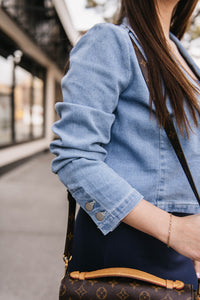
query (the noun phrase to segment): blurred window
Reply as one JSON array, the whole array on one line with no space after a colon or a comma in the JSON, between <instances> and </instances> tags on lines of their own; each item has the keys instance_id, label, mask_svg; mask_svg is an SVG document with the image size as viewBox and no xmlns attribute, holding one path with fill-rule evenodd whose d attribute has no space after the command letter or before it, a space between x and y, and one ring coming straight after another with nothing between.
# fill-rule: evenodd
<instances>
[{"instance_id":1,"label":"blurred window","mask_svg":"<svg viewBox=\"0 0 200 300\"><path fill-rule=\"evenodd\" d=\"M43 101L44 103L44 84L43 80L33 75L29 72L18 66L17 65L16 70L15 101L15 133L17 142L25 141L31 138L39 138L43 136L44 112Z\"/></svg>"},{"instance_id":2,"label":"blurred window","mask_svg":"<svg viewBox=\"0 0 200 300\"><path fill-rule=\"evenodd\" d=\"M17 66L15 71L15 75L16 81L14 95L14 104L15 111L14 115L15 121L15 136L16 142L19 142L28 140L31 136L31 106L32 80L32 76L29 72L18 66Z\"/></svg>"},{"instance_id":3,"label":"blurred window","mask_svg":"<svg viewBox=\"0 0 200 300\"><path fill-rule=\"evenodd\" d=\"M34 138L40 137L43 135L44 127L44 98L44 81L39 78L35 76L33 79L33 96L32 115L32 133Z\"/></svg>"},{"instance_id":4,"label":"blurred window","mask_svg":"<svg viewBox=\"0 0 200 300\"><path fill-rule=\"evenodd\" d=\"M11 103L12 75L11 77L12 64L11 62L0 55L0 71L1 69L0 76L0 145L7 144L12 142L12 129L11 120Z\"/></svg>"},{"instance_id":5,"label":"blurred window","mask_svg":"<svg viewBox=\"0 0 200 300\"><path fill-rule=\"evenodd\" d=\"M42 138L44 135L44 126L45 122L44 105L45 104L44 97L46 70L35 61L21 52L14 43L13 41L0 31L1 42L0 51L0 132L0 147L4 147L20 143L31 141L35 139Z\"/></svg>"}]
</instances>

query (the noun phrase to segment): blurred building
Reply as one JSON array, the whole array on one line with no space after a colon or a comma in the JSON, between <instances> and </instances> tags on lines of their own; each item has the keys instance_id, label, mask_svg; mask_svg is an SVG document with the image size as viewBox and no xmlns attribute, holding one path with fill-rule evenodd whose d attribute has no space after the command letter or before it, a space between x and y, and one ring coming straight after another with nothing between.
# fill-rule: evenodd
<instances>
[{"instance_id":1,"label":"blurred building","mask_svg":"<svg viewBox=\"0 0 200 300\"><path fill-rule=\"evenodd\" d=\"M64 0L0 0L0 166L1 170L29 157L48 148L50 141L54 138L50 128L57 117L54 108L55 102L62 99L60 87L60 81L63 74L63 69L71 48L78 38L78 34L74 29Z\"/></svg>"}]
</instances>

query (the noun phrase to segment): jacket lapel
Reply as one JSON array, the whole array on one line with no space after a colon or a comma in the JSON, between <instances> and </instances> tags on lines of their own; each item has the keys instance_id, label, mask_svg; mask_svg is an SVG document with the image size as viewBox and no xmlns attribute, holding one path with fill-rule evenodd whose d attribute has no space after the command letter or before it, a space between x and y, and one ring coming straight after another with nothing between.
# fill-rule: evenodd
<instances>
[{"instance_id":1,"label":"jacket lapel","mask_svg":"<svg viewBox=\"0 0 200 300\"><path fill-rule=\"evenodd\" d=\"M176 45L180 53L187 63L191 69L200 81L200 70L199 68L191 57L183 46L180 41L176 36L171 33L170 32L170 37L171 39Z\"/></svg>"}]
</instances>

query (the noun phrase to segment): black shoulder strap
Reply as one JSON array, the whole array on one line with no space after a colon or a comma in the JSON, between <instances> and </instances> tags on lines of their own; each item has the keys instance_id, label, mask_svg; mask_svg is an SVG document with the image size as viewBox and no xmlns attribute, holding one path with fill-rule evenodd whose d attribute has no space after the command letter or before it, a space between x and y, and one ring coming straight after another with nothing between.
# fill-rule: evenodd
<instances>
[{"instance_id":1,"label":"black shoulder strap","mask_svg":"<svg viewBox=\"0 0 200 300\"><path fill-rule=\"evenodd\" d=\"M172 120L171 119L169 114L168 113L169 116L166 122L165 128L164 128L167 135L171 143L176 154L188 180L196 198L200 205L200 198L196 187L192 176L188 165L183 151L178 137ZM72 248L74 228L75 213L76 207L76 202L70 193L69 191L68 193L69 206L68 215L68 222L66 238L64 256L64 260L69 259L72 255ZM148 87L148 65L141 52L133 40L130 35L133 46L135 50L136 54L142 73Z\"/></svg>"},{"instance_id":2,"label":"black shoulder strap","mask_svg":"<svg viewBox=\"0 0 200 300\"><path fill-rule=\"evenodd\" d=\"M65 244L64 253L63 258L65 262L71 258L72 254L73 241L74 229L75 218L76 206L76 202L69 191L68 192L68 200L69 204L68 209L68 220L66 237Z\"/></svg>"}]
</instances>

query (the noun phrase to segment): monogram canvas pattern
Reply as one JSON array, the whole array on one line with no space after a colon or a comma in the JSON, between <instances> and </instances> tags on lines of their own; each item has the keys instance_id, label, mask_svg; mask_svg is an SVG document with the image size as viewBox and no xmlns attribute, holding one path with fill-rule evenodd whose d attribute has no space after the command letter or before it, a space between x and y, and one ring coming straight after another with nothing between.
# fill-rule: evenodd
<instances>
[{"instance_id":1,"label":"monogram canvas pattern","mask_svg":"<svg viewBox=\"0 0 200 300\"><path fill-rule=\"evenodd\" d=\"M71 300L69 299L78 300L96 300L100 299L119 300L181 300L194 300L195 298L193 291L190 285L185 285L184 289L180 290L172 290L160 287L141 281L124 278L103 278L91 280L81 280L71 279L68 273L61 281L60 291L60 295L59 300Z\"/></svg>"}]
</instances>

